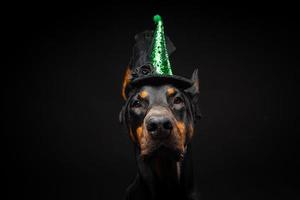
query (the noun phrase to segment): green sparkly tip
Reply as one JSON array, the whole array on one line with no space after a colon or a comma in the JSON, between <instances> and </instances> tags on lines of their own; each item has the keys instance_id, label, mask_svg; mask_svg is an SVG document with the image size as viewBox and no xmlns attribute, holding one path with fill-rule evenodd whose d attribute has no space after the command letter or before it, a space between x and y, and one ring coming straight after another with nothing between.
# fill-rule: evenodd
<instances>
[{"instance_id":1,"label":"green sparkly tip","mask_svg":"<svg viewBox=\"0 0 300 200\"><path fill-rule=\"evenodd\" d=\"M160 15L156 15L152 18L156 24L156 28L154 32L152 49L151 54L151 60L154 67L157 73L161 75L172 75L172 71L169 59L169 57L166 45L166 39L165 39L163 23L162 19Z\"/></svg>"},{"instance_id":2,"label":"green sparkly tip","mask_svg":"<svg viewBox=\"0 0 300 200\"><path fill-rule=\"evenodd\" d=\"M157 22L161 21L161 16L157 14L157 15L154 16L153 19L155 23L159 23Z\"/></svg>"}]
</instances>

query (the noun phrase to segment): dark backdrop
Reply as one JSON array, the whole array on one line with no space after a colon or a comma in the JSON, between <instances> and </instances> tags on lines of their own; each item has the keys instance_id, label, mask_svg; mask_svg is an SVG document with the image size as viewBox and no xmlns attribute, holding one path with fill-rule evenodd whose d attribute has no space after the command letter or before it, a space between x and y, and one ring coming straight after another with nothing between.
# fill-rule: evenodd
<instances>
[{"instance_id":1,"label":"dark backdrop","mask_svg":"<svg viewBox=\"0 0 300 200\"><path fill-rule=\"evenodd\" d=\"M300 91L296 88L297 68L295 56L300 52L295 44L297 36L296 29L299 24L296 20L297 11L292 6L254 4L222 7L223 6L185 3L122 4L114 3L109 6L55 5L50 3L41 5L33 4L13 5L2 8L7 11L2 25L5 36L1 38L7 46L6 50L8 63L2 66L2 80L4 87L4 110L3 169L6 194L10 195L11 199L19 196L31 199L121 199L126 188L135 175L136 169L132 146L124 128L118 123L118 114L123 102L120 93L123 74L130 57L135 34L144 30L154 28L152 16L158 12L165 20L165 30L177 48L171 59L175 74L189 77L195 68L199 69L201 99L200 106L204 118L198 123L193 143L195 174L202 199L208 200L221 199L288 199L297 196L296 172L299 157L296 153L297 141L295 137L298 129L296 95Z\"/></svg>"}]
</instances>

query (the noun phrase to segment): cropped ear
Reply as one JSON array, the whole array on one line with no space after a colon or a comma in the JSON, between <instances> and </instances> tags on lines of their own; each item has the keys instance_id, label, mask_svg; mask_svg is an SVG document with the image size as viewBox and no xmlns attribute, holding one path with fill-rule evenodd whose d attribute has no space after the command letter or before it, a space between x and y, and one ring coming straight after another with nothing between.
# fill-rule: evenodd
<instances>
[{"instance_id":1,"label":"cropped ear","mask_svg":"<svg viewBox=\"0 0 300 200\"><path fill-rule=\"evenodd\" d=\"M187 93L191 100L193 111L194 116L196 119L200 119L201 117L201 115L199 105L199 93L200 95L199 88L199 84L198 69L195 69L193 73L191 78L192 86L186 89L185 88L185 93Z\"/></svg>"},{"instance_id":2,"label":"cropped ear","mask_svg":"<svg viewBox=\"0 0 300 200\"><path fill-rule=\"evenodd\" d=\"M191 78L191 82L193 83L191 87L186 89L185 92L192 96L198 95L199 93L199 82L198 73L198 69L195 69L193 73Z\"/></svg>"}]
</instances>

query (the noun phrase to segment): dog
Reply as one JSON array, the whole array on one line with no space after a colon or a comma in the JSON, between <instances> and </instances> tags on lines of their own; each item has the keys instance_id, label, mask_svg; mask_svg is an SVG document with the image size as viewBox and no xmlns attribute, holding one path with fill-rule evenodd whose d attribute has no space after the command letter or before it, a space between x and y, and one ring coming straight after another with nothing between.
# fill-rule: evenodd
<instances>
[{"instance_id":1,"label":"dog","mask_svg":"<svg viewBox=\"0 0 300 200\"><path fill-rule=\"evenodd\" d=\"M191 86L185 89L176 86L176 84L170 84L166 81L153 81L151 84L147 82L134 90L126 101L120 113L120 122L126 125L130 138L134 145L134 149L138 172L136 178L126 191L125 199L130 200L152 200L169 199L194 200L198 199L198 195L194 181L190 143L194 133L194 126L196 119L201 118L198 105L199 95L199 89L198 70L195 70L190 80ZM124 83L128 82L128 77L125 76ZM127 75L130 74L127 70Z\"/></svg>"},{"instance_id":2,"label":"dog","mask_svg":"<svg viewBox=\"0 0 300 200\"><path fill-rule=\"evenodd\" d=\"M132 56L125 74L122 90L122 96L126 101L122 108L119 116L120 122L126 125L131 140L134 145L134 149L138 172L136 177L133 182L127 189L125 199L130 200L163 200L167 199L178 200L194 200L198 199L198 195L194 181L191 152L191 142L194 132L195 121L201 117L198 104L199 96L199 87L198 70L196 69L190 79L177 75L173 75L172 68L169 60L169 56L176 48L169 38L164 35L164 29L162 19L158 14L152 18L157 25L155 31L145 31L135 36L136 43L134 47Z\"/></svg>"}]
</instances>

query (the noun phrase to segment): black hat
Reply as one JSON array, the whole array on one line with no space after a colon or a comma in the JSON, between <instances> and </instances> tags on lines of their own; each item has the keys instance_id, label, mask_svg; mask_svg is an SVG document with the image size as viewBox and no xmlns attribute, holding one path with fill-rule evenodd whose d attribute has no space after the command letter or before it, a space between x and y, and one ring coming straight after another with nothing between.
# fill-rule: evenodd
<instances>
[{"instance_id":1,"label":"black hat","mask_svg":"<svg viewBox=\"0 0 300 200\"><path fill-rule=\"evenodd\" d=\"M125 76L123 84L122 94L125 100L129 96L130 92L134 89L144 85L157 85L163 83L169 83L183 89L191 87L193 85L193 81L187 78L181 76L173 75L172 70L169 59L169 55L174 52L176 48L168 37L165 37L163 23L159 15L155 15L154 20L157 25L155 31L145 31L136 35L135 40L136 42L133 49L133 54L129 63Z\"/></svg>"}]
</instances>

